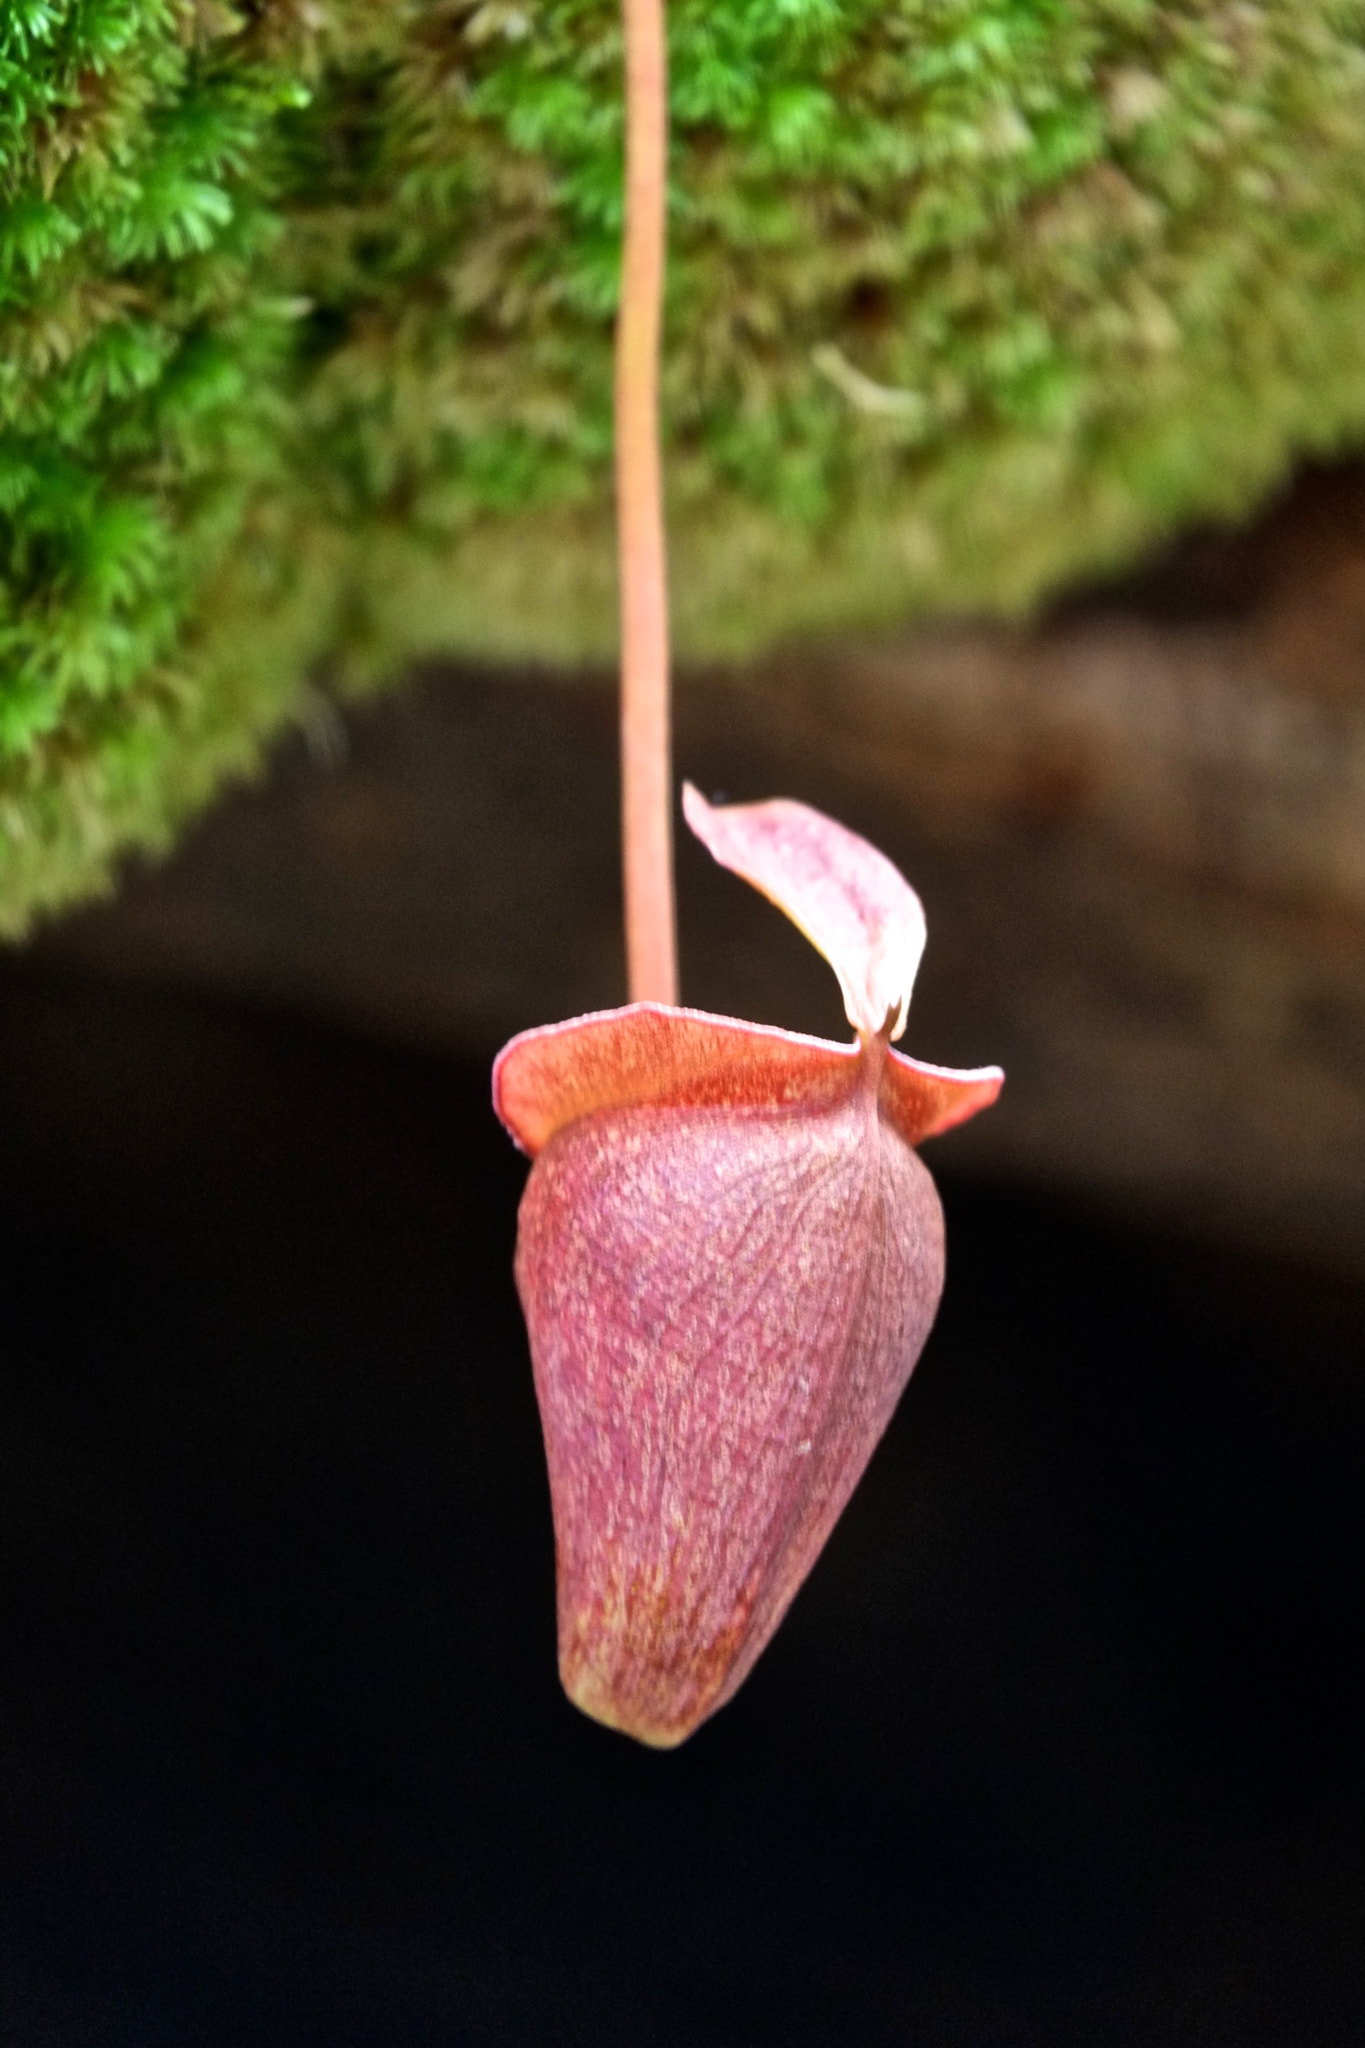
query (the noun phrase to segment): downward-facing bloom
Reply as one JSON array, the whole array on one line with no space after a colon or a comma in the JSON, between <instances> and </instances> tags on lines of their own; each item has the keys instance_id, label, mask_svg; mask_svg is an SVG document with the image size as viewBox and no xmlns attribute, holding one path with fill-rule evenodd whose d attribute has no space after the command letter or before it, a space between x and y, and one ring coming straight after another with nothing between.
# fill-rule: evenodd
<instances>
[{"instance_id":1,"label":"downward-facing bloom","mask_svg":"<svg viewBox=\"0 0 1365 2048\"><path fill-rule=\"evenodd\" d=\"M757 886L791 917L834 967L857 1038L850 1046L691 1010L643 1002L526 1032L505 1046L494 1068L494 1107L534 1163L520 1209L516 1266L546 1443L556 1536L560 1671L566 1691L585 1712L654 1746L674 1746L736 1691L774 1631L842 1511L891 1415L931 1327L944 1281L944 1229L936 1188L913 1148L993 1102L1004 1078L997 1067L961 1072L920 1064L895 1052L926 934L919 900L892 864L866 841L808 807L785 800L716 809L687 787L684 814L717 860Z\"/></svg>"}]
</instances>

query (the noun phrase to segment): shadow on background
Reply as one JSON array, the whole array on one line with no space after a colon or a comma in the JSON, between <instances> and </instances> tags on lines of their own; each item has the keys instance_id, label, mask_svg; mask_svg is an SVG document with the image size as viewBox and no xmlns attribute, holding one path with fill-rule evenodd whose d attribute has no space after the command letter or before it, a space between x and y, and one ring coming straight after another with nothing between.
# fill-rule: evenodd
<instances>
[{"instance_id":1,"label":"shadow on background","mask_svg":"<svg viewBox=\"0 0 1365 2048\"><path fill-rule=\"evenodd\" d=\"M529 1369L509 1273L521 1164L488 1113L486 1072L241 1010L23 965L0 975L0 1195L5 1311L0 1417L0 2039L19 2048L503 2048L745 2048L759 2043L1357 2048L1365 2005L1365 1839L1357 1656L1365 1546L1365 1296L1343 1284L1109 1227L1044 1199L944 1181L950 1279L940 1324L875 1465L791 1617L741 1697L676 1756L649 1755L583 1721L559 1697L553 1666L552 1539Z\"/></svg>"}]
</instances>

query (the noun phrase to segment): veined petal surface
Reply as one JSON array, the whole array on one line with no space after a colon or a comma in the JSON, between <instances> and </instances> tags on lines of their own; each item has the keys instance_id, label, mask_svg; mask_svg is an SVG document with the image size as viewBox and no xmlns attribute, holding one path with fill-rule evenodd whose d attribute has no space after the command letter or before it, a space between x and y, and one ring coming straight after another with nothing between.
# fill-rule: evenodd
<instances>
[{"instance_id":1,"label":"veined petal surface","mask_svg":"<svg viewBox=\"0 0 1365 2048\"><path fill-rule=\"evenodd\" d=\"M823 1109L646 1104L592 1112L563 1127L540 1152L522 1200L516 1265L546 1443L556 1532L561 1677L569 1694L588 1714L653 1746L673 1746L734 1692L774 1631L847 1501L890 1417L933 1321L943 1278L942 1216L929 1172L880 1115L870 1083Z\"/></svg>"}]
</instances>

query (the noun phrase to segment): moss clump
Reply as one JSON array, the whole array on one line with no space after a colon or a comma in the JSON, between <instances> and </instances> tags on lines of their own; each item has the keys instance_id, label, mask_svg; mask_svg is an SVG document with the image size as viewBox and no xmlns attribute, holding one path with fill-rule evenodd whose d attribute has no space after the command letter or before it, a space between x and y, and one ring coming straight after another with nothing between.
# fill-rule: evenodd
<instances>
[{"instance_id":1,"label":"moss clump","mask_svg":"<svg viewBox=\"0 0 1365 2048\"><path fill-rule=\"evenodd\" d=\"M0 912L7 925L97 883L120 844L154 844L297 703L309 662L330 653L354 681L392 673L406 653L438 648L562 658L604 653L612 640L609 475L610 338L620 226L619 36L615 0L262 0L232 13L217 0L12 0L0 20ZM1050 0L671 0L674 165L667 386L674 594L680 646L693 653L741 651L781 633L884 624L931 606L1022 608L1063 577L1117 563L1182 519L1240 513L1300 454L1348 445L1365 425L1365 0L1263 0L1259 6Z\"/></svg>"}]
</instances>

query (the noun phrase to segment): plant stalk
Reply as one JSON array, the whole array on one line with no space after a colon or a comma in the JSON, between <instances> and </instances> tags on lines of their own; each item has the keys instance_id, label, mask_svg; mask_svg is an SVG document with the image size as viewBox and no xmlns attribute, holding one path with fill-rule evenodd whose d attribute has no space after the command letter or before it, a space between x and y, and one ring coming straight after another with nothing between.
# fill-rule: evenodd
<instances>
[{"instance_id":1,"label":"plant stalk","mask_svg":"<svg viewBox=\"0 0 1365 2048\"><path fill-rule=\"evenodd\" d=\"M677 1003L677 971L672 839L672 790L667 594L659 419L659 361L666 230L667 148L667 67L664 0L622 0L626 83L625 226L615 365L615 453L621 630L621 734L624 897L629 999Z\"/></svg>"}]
</instances>

